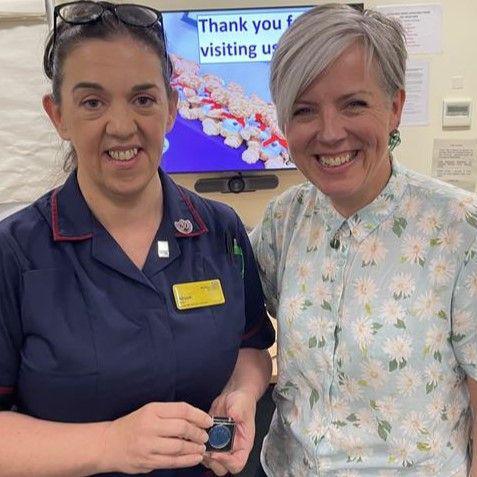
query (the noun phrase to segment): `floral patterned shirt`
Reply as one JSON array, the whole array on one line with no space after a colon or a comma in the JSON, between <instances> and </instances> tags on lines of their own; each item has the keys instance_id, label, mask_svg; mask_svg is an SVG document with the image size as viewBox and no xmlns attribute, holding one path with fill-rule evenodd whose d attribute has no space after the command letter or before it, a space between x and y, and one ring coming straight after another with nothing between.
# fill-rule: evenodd
<instances>
[{"instance_id":1,"label":"floral patterned shirt","mask_svg":"<svg viewBox=\"0 0 477 477\"><path fill-rule=\"evenodd\" d=\"M277 408L262 450L262 464L267 475L277 477L335 476L463 476L467 473L470 414L466 377L477 378L477 201L474 195L411 171L394 162L391 178L382 193L371 203L346 220L334 210L329 199L310 183L293 187L270 204L262 222L252 233L252 242L259 265L269 312L278 319L278 381L273 394Z\"/></svg>"}]
</instances>

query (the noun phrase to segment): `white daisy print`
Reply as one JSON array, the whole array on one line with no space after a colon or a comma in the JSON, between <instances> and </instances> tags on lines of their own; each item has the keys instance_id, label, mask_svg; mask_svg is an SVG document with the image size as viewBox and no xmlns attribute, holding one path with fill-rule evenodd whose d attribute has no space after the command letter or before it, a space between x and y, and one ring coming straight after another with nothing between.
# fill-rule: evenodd
<instances>
[{"instance_id":1,"label":"white daisy print","mask_svg":"<svg viewBox=\"0 0 477 477\"><path fill-rule=\"evenodd\" d=\"M445 408L445 404L443 396L440 394L436 394L432 396L432 397L429 403L426 407L426 411L431 419L440 419Z\"/></svg>"},{"instance_id":2,"label":"white daisy print","mask_svg":"<svg viewBox=\"0 0 477 477\"><path fill-rule=\"evenodd\" d=\"M424 413L415 411L411 411L411 412L404 415L402 417L400 428L404 434L411 438L417 435L422 434L427 434Z\"/></svg>"},{"instance_id":3,"label":"white daisy print","mask_svg":"<svg viewBox=\"0 0 477 477\"><path fill-rule=\"evenodd\" d=\"M364 408L360 408L355 414L357 418L357 421L359 424L360 429L364 430L369 433L374 433L376 428L376 418L374 414L370 409Z\"/></svg>"},{"instance_id":4,"label":"white daisy print","mask_svg":"<svg viewBox=\"0 0 477 477\"><path fill-rule=\"evenodd\" d=\"M477 366L477 346L473 343L471 343L464 346L462 352L463 350L463 354L465 361L466 365L472 365L475 369Z\"/></svg>"},{"instance_id":5,"label":"white daisy print","mask_svg":"<svg viewBox=\"0 0 477 477\"><path fill-rule=\"evenodd\" d=\"M363 265L377 265L383 262L387 254L387 250L384 246L383 242L376 236L369 238L361 243L361 249L362 261Z\"/></svg>"},{"instance_id":6,"label":"white daisy print","mask_svg":"<svg viewBox=\"0 0 477 477\"><path fill-rule=\"evenodd\" d=\"M462 243L462 233L458 229L454 228L448 228L444 231L443 231L439 237L439 241L444 248L451 253L455 253L460 247Z\"/></svg>"},{"instance_id":7,"label":"white daisy print","mask_svg":"<svg viewBox=\"0 0 477 477\"><path fill-rule=\"evenodd\" d=\"M454 401L447 405L446 406L446 415L450 422L454 424L455 423L460 419L462 410L462 403L457 400L454 400Z\"/></svg>"},{"instance_id":8,"label":"white daisy print","mask_svg":"<svg viewBox=\"0 0 477 477\"><path fill-rule=\"evenodd\" d=\"M344 422L351 413L350 403L349 400L342 398L337 398L332 401L331 406L332 410L333 420L336 421Z\"/></svg>"},{"instance_id":9,"label":"white daisy print","mask_svg":"<svg viewBox=\"0 0 477 477\"><path fill-rule=\"evenodd\" d=\"M469 292L472 297L477 296L477 273L472 273L467 279L465 283L465 286Z\"/></svg>"},{"instance_id":10,"label":"white daisy print","mask_svg":"<svg viewBox=\"0 0 477 477\"><path fill-rule=\"evenodd\" d=\"M400 438L392 441L391 446L392 444L391 454L392 458L396 461L403 467L407 467L413 464L413 459L414 443L410 439L406 438Z\"/></svg>"},{"instance_id":11,"label":"white daisy print","mask_svg":"<svg viewBox=\"0 0 477 477\"><path fill-rule=\"evenodd\" d=\"M286 320L290 322L295 320L300 314L302 305L304 301L304 296L301 294L290 297L286 297L288 298L284 300L283 306L279 307L283 309L284 314L285 312Z\"/></svg>"},{"instance_id":12,"label":"white daisy print","mask_svg":"<svg viewBox=\"0 0 477 477\"><path fill-rule=\"evenodd\" d=\"M389 199L386 197L381 195L377 197L374 204L376 207L376 214L381 215L387 215L388 211L389 211L390 203Z\"/></svg>"},{"instance_id":13,"label":"white daisy print","mask_svg":"<svg viewBox=\"0 0 477 477\"><path fill-rule=\"evenodd\" d=\"M435 361L425 368L424 377L425 381L428 385L427 389L427 393L431 392L439 383L443 378L443 372L442 367Z\"/></svg>"},{"instance_id":14,"label":"white daisy print","mask_svg":"<svg viewBox=\"0 0 477 477\"><path fill-rule=\"evenodd\" d=\"M396 383L398 391L401 395L410 396L416 391L421 384L421 378L419 374L414 368L406 367L398 374Z\"/></svg>"},{"instance_id":15,"label":"white daisy print","mask_svg":"<svg viewBox=\"0 0 477 477\"><path fill-rule=\"evenodd\" d=\"M467 214L469 209L472 205L475 199L469 196L457 201L452 201L450 204L449 210L451 217L460 220L465 220Z\"/></svg>"},{"instance_id":16,"label":"white daisy print","mask_svg":"<svg viewBox=\"0 0 477 477\"><path fill-rule=\"evenodd\" d=\"M351 359L351 354L349 350L349 347L347 343L342 342L338 348L336 352L336 362L337 362L339 366L347 365L350 363Z\"/></svg>"},{"instance_id":17,"label":"white daisy print","mask_svg":"<svg viewBox=\"0 0 477 477\"><path fill-rule=\"evenodd\" d=\"M395 420L400 415L399 408L397 403L397 399L391 396L389 396L376 401L377 406L383 419L390 421Z\"/></svg>"},{"instance_id":18,"label":"white daisy print","mask_svg":"<svg viewBox=\"0 0 477 477\"><path fill-rule=\"evenodd\" d=\"M347 455L350 461L359 462L365 462L373 452L369 445L365 444L363 440L353 435L345 434L344 438L340 442L340 446Z\"/></svg>"},{"instance_id":19,"label":"white daisy print","mask_svg":"<svg viewBox=\"0 0 477 477\"><path fill-rule=\"evenodd\" d=\"M425 344L426 348L426 352L430 353L431 355L435 355L441 352L446 343L448 337L448 333L446 329L440 326L435 325L431 325L429 330L427 331L426 336Z\"/></svg>"},{"instance_id":20,"label":"white daisy print","mask_svg":"<svg viewBox=\"0 0 477 477\"><path fill-rule=\"evenodd\" d=\"M446 445L446 439L440 434L435 432L431 432L426 438L427 441L429 445L430 451L432 454L437 455L441 453L444 449Z\"/></svg>"},{"instance_id":21,"label":"white daisy print","mask_svg":"<svg viewBox=\"0 0 477 477\"><path fill-rule=\"evenodd\" d=\"M377 390L381 388L386 384L388 377L388 371L380 361L376 360L371 360L366 362L361 365L361 380L365 385Z\"/></svg>"},{"instance_id":22,"label":"white daisy print","mask_svg":"<svg viewBox=\"0 0 477 477\"><path fill-rule=\"evenodd\" d=\"M354 286L357 299L359 303L363 305L368 304L374 299L377 289L376 284L372 278L368 277L359 277L355 282Z\"/></svg>"},{"instance_id":23,"label":"white daisy print","mask_svg":"<svg viewBox=\"0 0 477 477\"><path fill-rule=\"evenodd\" d=\"M417 317L424 320L428 320L437 316L440 311L442 306L439 295L432 290L431 290L419 296L416 300L413 310Z\"/></svg>"},{"instance_id":24,"label":"white daisy print","mask_svg":"<svg viewBox=\"0 0 477 477\"><path fill-rule=\"evenodd\" d=\"M272 473L302 476L317 472L336 477L419 475L433 477L447 471L449 459L467 453L469 417L465 376L477 373L477 198L408 170L403 175L393 160L393 174L379 197L349 218L341 217L328 198L308 182L281 200L280 217L261 224L254 244L264 284L271 283L273 287L266 288L267 302L277 301L278 369L277 412L264 453ZM329 238L335 229L343 232L342 247L336 251L329 246ZM288 439L291 431L311 452L295 452ZM317 470L313 456L321 448L319 466Z\"/></svg>"},{"instance_id":25,"label":"white daisy print","mask_svg":"<svg viewBox=\"0 0 477 477\"><path fill-rule=\"evenodd\" d=\"M418 226L421 231L426 235L430 235L434 233L442 227L442 221L441 214L437 211L429 211L422 216L418 221Z\"/></svg>"},{"instance_id":26,"label":"white daisy print","mask_svg":"<svg viewBox=\"0 0 477 477\"><path fill-rule=\"evenodd\" d=\"M320 439L323 435L327 427L327 423L325 421L323 416L313 411L313 415L311 419L307 421L307 425L305 429L305 434L310 438L314 445L317 445Z\"/></svg>"},{"instance_id":27,"label":"white daisy print","mask_svg":"<svg viewBox=\"0 0 477 477\"><path fill-rule=\"evenodd\" d=\"M323 280L328 281L334 281L336 278L337 268L337 264L336 259L335 259L331 257L326 257L323 261L322 267L321 271Z\"/></svg>"},{"instance_id":28,"label":"white daisy print","mask_svg":"<svg viewBox=\"0 0 477 477\"><path fill-rule=\"evenodd\" d=\"M309 243L308 247L310 248L319 247L321 244L324 238L325 232L322 226L314 226L312 230L308 235L309 239Z\"/></svg>"},{"instance_id":29,"label":"white daisy print","mask_svg":"<svg viewBox=\"0 0 477 477\"><path fill-rule=\"evenodd\" d=\"M320 316L320 317L310 322L308 326L308 333L313 336L314 336L320 341L330 337L334 332L335 326L336 326L335 322L328 318L328 316L324 317L325 316Z\"/></svg>"},{"instance_id":30,"label":"white daisy print","mask_svg":"<svg viewBox=\"0 0 477 477\"><path fill-rule=\"evenodd\" d=\"M408 182L406 177L402 175L397 175L399 176L395 176L394 187L394 194L397 195L401 196L407 188L408 186Z\"/></svg>"},{"instance_id":31,"label":"white daisy print","mask_svg":"<svg viewBox=\"0 0 477 477\"><path fill-rule=\"evenodd\" d=\"M469 333L473 328L473 315L469 311L465 310L456 310L453 316L453 336L456 337L461 336L463 337Z\"/></svg>"},{"instance_id":32,"label":"white daisy print","mask_svg":"<svg viewBox=\"0 0 477 477\"><path fill-rule=\"evenodd\" d=\"M314 289L314 294L313 299L320 303L326 302L330 304L332 296L330 285L326 282L324 282L320 280L318 280L316 285Z\"/></svg>"},{"instance_id":33,"label":"white daisy print","mask_svg":"<svg viewBox=\"0 0 477 477\"><path fill-rule=\"evenodd\" d=\"M362 351L366 350L371 343L373 339L373 324L370 319L365 317L361 317L356 320L352 327L355 338L360 349Z\"/></svg>"},{"instance_id":34,"label":"white daisy print","mask_svg":"<svg viewBox=\"0 0 477 477\"><path fill-rule=\"evenodd\" d=\"M404 239L402 247L402 252L404 260L412 263L417 264L423 265L425 261L428 245L426 241L420 236L409 236Z\"/></svg>"},{"instance_id":35,"label":"white daisy print","mask_svg":"<svg viewBox=\"0 0 477 477\"><path fill-rule=\"evenodd\" d=\"M421 209L422 203L419 199L413 196L409 196L405 198L404 199L401 206L405 216L409 218L415 218L419 210Z\"/></svg>"},{"instance_id":36,"label":"white daisy print","mask_svg":"<svg viewBox=\"0 0 477 477\"><path fill-rule=\"evenodd\" d=\"M442 257L436 257L430 261L429 268L429 279L432 284L439 286L445 285L450 282L455 274L455 267L453 263L446 259Z\"/></svg>"},{"instance_id":37,"label":"white daisy print","mask_svg":"<svg viewBox=\"0 0 477 477\"><path fill-rule=\"evenodd\" d=\"M399 273L392 277L390 286L390 290L393 295L394 299L408 298L414 293L415 289L415 281L410 273Z\"/></svg>"},{"instance_id":38,"label":"white daisy print","mask_svg":"<svg viewBox=\"0 0 477 477\"><path fill-rule=\"evenodd\" d=\"M306 281L310 277L312 269L311 264L309 263L301 263L298 268L297 275L300 282Z\"/></svg>"},{"instance_id":39,"label":"white daisy print","mask_svg":"<svg viewBox=\"0 0 477 477\"><path fill-rule=\"evenodd\" d=\"M408 360L411 354L412 350L412 340L410 337L402 336L398 336L394 338L386 338L383 348L384 352L388 355L391 361L404 362Z\"/></svg>"},{"instance_id":40,"label":"white daisy print","mask_svg":"<svg viewBox=\"0 0 477 477\"><path fill-rule=\"evenodd\" d=\"M360 400L362 397L362 389L358 383L358 380L350 377L346 375L342 380L340 387L341 391L346 399L351 402L356 400Z\"/></svg>"},{"instance_id":41,"label":"white daisy print","mask_svg":"<svg viewBox=\"0 0 477 477\"><path fill-rule=\"evenodd\" d=\"M404 309L399 302L391 298L386 300L385 300L379 311L381 314L384 321L389 324L395 325L399 327L405 327L405 313Z\"/></svg>"},{"instance_id":42,"label":"white daisy print","mask_svg":"<svg viewBox=\"0 0 477 477\"><path fill-rule=\"evenodd\" d=\"M342 324L347 326L355 321L358 314L358 312L355 307L351 307L347 305L344 305L342 310L341 313L341 320L340 320Z\"/></svg>"}]
</instances>

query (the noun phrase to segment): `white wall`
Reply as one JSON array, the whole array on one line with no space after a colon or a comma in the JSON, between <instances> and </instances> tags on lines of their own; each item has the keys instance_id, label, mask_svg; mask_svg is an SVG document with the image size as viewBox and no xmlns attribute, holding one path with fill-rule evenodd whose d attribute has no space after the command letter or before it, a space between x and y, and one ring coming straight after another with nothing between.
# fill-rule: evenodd
<instances>
[{"instance_id":1,"label":"white wall","mask_svg":"<svg viewBox=\"0 0 477 477\"><path fill-rule=\"evenodd\" d=\"M58 142L41 111L41 95L47 88L41 74L41 47L45 29L44 24L22 26L10 22L7 29L1 18L2 4L0 0L0 49L2 61L0 80L0 144L3 158L0 162L0 202L11 201L31 201L58 181L59 165L57 150ZM430 174L433 142L434 138L455 139L477 138L477 64L475 60L477 1L473 0L444 0L440 2L443 7L443 53L434 55L422 55L414 58L427 58L430 62L430 90L429 99L430 125L425 127L406 127L401 130L403 142L395 154L398 160L417 171ZM278 172L280 184L277 190L237 194L206 194L206 196L229 203L238 211L248 225L253 225L258 221L269 199L292 184L302 181L301 173L293 171ZM142 0L147 4L163 10L174 9L210 8L302 4L311 4L305 1L279 0L265 2L261 0L237 0L233 2L221 0ZM474 117L471 129L458 131L444 131L441 125L442 99L448 97L472 97L474 104ZM9 51L7 56L9 72L19 71L12 76L3 74L6 43L4 38L17 33L22 40L14 46L12 42L8 42ZM377 5L396 4L439 3L430 2L384 0L376 1L365 2L365 7L371 8ZM175 180L191 188L199 176L189 175L178 175ZM465 79L463 89L453 91L451 81L452 76L461 76ZM9 154L15 156L15 164L6 165ZM8 136L2 133L6 126L9 131ZM30 110L27 116L25 111L28 106ZM12 91L21 91L14 95Z\"/></svg>"}]
</instances>

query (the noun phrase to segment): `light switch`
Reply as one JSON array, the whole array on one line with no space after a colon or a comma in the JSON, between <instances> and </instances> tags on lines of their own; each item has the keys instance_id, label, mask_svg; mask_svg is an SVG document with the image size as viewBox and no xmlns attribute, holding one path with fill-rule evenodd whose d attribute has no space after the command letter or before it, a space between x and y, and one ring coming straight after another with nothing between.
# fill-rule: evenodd
<instances>
[{"instance_id":1,"label":"light switch","mask_svg":"<svg viewBox=\"0 0 477 477\"><path fill-rule=\"evenodd\" d=\"M472 100L469 98L464 98L462 99L444 99L443 103L442 124L443 127L458 128L470 128L471 124L472 108Z\"/></svg>"}]
</instances>

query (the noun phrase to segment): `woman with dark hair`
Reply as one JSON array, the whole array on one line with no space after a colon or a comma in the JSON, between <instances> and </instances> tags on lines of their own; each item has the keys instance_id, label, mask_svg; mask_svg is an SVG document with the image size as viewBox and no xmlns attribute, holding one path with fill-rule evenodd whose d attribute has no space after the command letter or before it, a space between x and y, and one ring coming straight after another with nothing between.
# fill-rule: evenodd
<instances>
[{"instance_id":1,"label":"woman with dark hair","mask_svg":"<svg viewBox=\"0 0 477 477\"><path fill-rule=\"evenodd\" d=\"M72 171L64 185L0 223L0 476L66 476L145 474L157 476L203 476L207 472L202 461L220 475L242 469L253 443L255 405L268 384L271 362L265 349L273 342L273 330L265 314L260 284L245 230L236 214L225 205L203 199L175 184L159 167L165 133L173 126L177 96L170 85L171 65L166 52L160 12L145 6L83 1L56 6L54 30L47 44L44 60L45 72L52 81L52 93L43 98L43 105L61 138L71 144L69 159ZM216 459L213 454L203 457L213 416L233 417L237 426L232 451Z\"/></svg>"}]
</instances>

